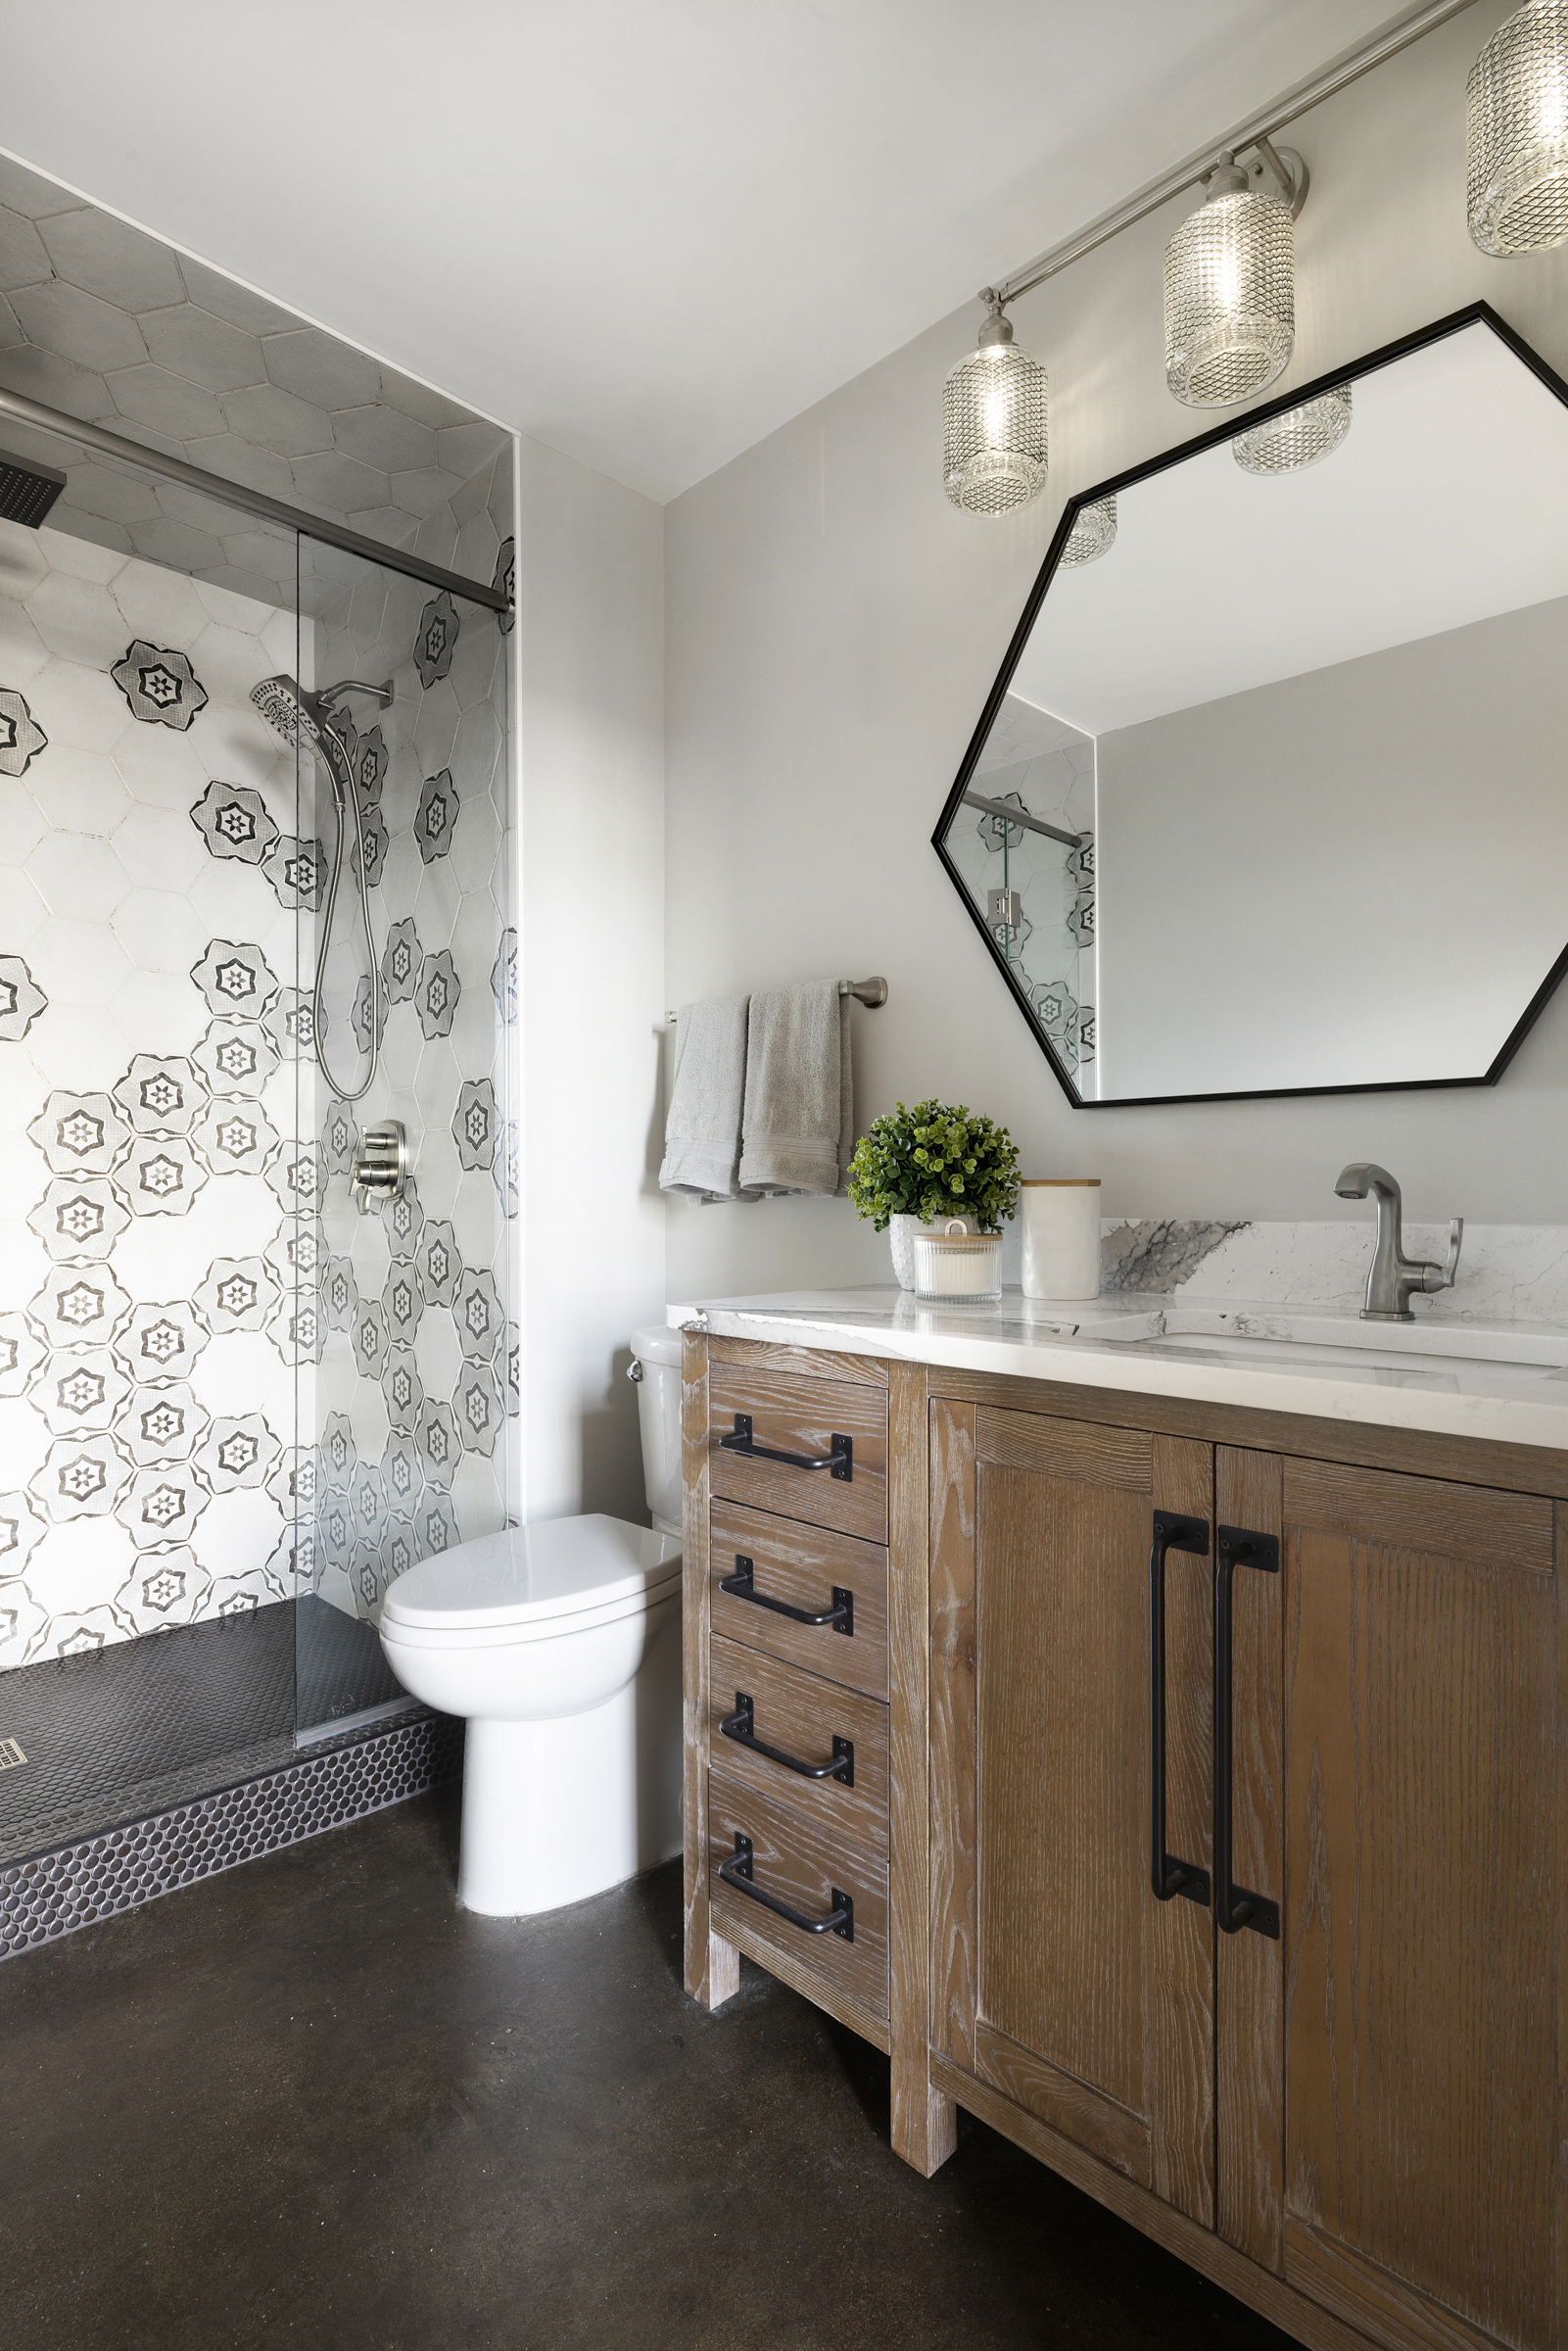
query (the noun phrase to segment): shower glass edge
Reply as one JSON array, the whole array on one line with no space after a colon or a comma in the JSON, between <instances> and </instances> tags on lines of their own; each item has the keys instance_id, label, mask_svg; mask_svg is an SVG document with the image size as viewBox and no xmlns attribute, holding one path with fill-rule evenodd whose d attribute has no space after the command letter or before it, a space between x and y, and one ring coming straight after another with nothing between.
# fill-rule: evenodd
<instances>
[{"instance_id":1,"label":"shower glass edge","mask_svg":"<svg viewBox=\"0 0 1568 2351\"><path fill-rule=\"evenodd\" d=\"M296 963L276 1024L294 1058L295 1126L286 1200L294 1340L295 1739L304 1746L413 1706L387 1667L375 1630L388 1585L409 1565L507 1523L507 1415L516 1412L516 1333L506 1319L516 1176L508 1035L515 1005L515 951L508 911L509 648L501 614L299 533L297 682L318 696L350 680L393 685L390 706L350 692L332 704L352 775L366 864L373 957L365 942L352 811L322 992L326 1067L351 1089L363 1080L372 1021L379 1035L379 1070L366 1095L351 1105L332 1092L312 1028L316 958L338 832L327 763L304 739L296 750L295 881ZM405 1128L410 1176L403 1199L359 1213L350 1187L363 1128L392 1120Z\"/></svg>"}]
</instances>

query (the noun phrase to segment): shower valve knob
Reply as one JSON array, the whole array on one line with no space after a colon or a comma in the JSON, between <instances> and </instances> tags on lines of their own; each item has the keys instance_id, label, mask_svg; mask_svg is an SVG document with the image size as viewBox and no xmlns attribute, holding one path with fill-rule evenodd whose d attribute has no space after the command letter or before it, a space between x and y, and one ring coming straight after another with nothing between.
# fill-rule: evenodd
<instances>
[{"instance_id":1,"label":"shower valve knob","mask_svg":"<svg viewBox=\"0 0 1568 2351\"><path fill-rule=\"evenodd\" d=\"M363 1128L350 1185L360 1215L364 1215L372 1204L379 1206L401 1198L405 1189L408 1176L408 1153L405 1128L400 1121L389 1121Z\"/></svg>"}]
</instances>

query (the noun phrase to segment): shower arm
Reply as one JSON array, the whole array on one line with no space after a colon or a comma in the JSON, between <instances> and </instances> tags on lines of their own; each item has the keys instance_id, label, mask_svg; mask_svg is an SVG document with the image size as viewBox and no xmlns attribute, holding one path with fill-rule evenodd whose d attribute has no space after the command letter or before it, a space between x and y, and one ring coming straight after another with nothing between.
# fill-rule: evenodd
<instances>
[{"instance_id":1,"label":"shower arm","mask_svg":"<svg viewBox=\"0 0 1568 2351\"><path fill-rule=\"evenodd\" d=\"M373 698L380 707L389 707L394 698L393 685L390 681L379 686L358 680L352 679L341 681L318 691L315 697L319 704L330 710L341 696L350 693L361 694Z\"/></svg>"}]
</instances>

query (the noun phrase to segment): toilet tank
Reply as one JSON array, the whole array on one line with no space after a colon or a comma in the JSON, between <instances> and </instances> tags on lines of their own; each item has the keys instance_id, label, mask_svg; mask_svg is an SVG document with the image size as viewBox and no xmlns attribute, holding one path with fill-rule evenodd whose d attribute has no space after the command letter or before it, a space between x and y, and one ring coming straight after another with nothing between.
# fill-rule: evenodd
<instances>
[{"instance_id":1,"label":"toilet tank","mask_svg":"<svg viewBox=\"0 0 1568 2351\"><path fill-rule=\"evenodd\" d=\"M656 1325L633 1332L631 1376L637 1383L646 1501L656 1528L679 1534L682 1529L682 1452L681 1333Z\"/></svg>"}]
</instances>

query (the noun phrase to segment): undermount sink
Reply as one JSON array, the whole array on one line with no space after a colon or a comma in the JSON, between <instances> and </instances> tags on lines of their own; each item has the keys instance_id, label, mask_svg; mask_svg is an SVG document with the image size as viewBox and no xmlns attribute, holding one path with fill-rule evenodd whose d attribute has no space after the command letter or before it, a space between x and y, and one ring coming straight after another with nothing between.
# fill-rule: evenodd
<instances>
[{"instance_id":1,"label":"undermount sink","mask_svg":"<svg viewBox=\"0 0 1568 2351\"><path fill-rule=\"evenodd\" d=\"M1193 1361L1343 1368L1414 1377L1454 1374L1481 1364L1542 1375L1568 1373L1568 1334L1551 1329L1424 1320L1406 1324L1371 1322L1344 1315L1238 1312L1194 1307L1167 1309L1131 1329L1080 1327L1081 1336L1135 1351Z\"/></svg>"}]
</instances>

